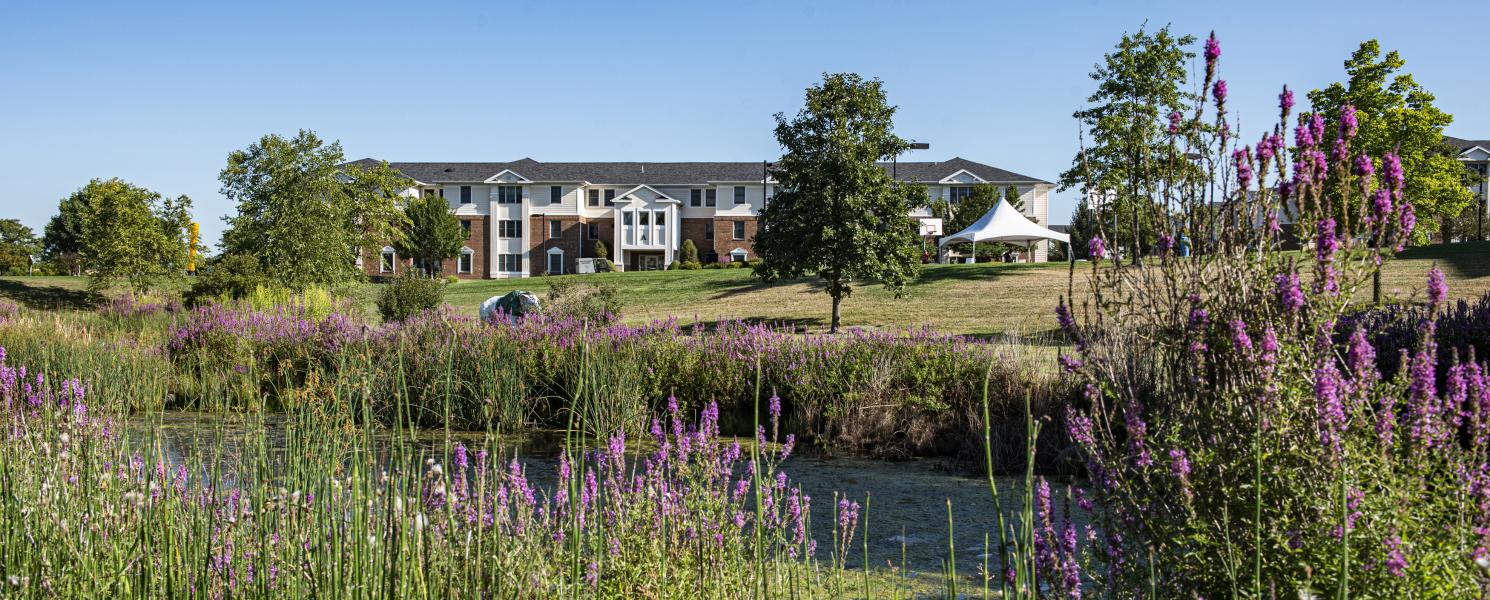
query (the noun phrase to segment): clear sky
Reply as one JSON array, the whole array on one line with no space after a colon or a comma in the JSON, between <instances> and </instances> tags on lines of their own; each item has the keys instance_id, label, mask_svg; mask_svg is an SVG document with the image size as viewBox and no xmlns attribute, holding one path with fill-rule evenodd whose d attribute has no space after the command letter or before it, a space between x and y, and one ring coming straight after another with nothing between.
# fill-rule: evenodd
<instances>
[{"instance_id":1,"label":"clear sky","mask_svg":"<svg viewBox=\"0 0 1490 600\"><path fill-rule=\"evenodd\" d=\"M40 231L59 200L92 178L117 176L163 193L191 195L207 241L215 242L232 205L220 195L217 177L228 153L268 133L291 134L302 127L343 143L347 157L416 161L754 160L776 156L772 114L798 110L804 89L826 72L852 71L885 81L901 135L932 144L903 160L937 160L958 156L1054 181L1077 150L1077 123L1070 117L1094 87L1087 73L1125 31L1165 25L1201 37L1214 28L1223 43L1222 70L1247 139L1273 123L1276 91L1285 82L1302 92L1343 78L1341 63L1362 40L1374 38L1403 53L1415 78L1438 96L1438 106L1457 116L1450 135L1490 139L1490 53L1485 44L1487 13L1475 3L1354 2L1343 8L1312 2L870 2L586 2L440 3L199 2L141 5L10 0L1 11L0 79L0 217L17 217ZM1064 191L1052 202L1052 221L1067 223L1076 194Z\"/></svg>"}]
</instances>

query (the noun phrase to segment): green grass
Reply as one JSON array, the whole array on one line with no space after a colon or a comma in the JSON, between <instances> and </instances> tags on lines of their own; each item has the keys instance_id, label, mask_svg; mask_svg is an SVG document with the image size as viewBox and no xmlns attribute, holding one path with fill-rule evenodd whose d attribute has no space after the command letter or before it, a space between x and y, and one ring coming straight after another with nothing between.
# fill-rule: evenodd
<instances>
[{"instance_id":1,"label":"green grass","mask_svg":"<svg viewBox=\"0 0 1490 600\"><path fill-rule=\"evenodd\" d=\"M842 320L846 326L891 327L930 325L954 334L1027 334L1054 330L1053 312L1059 297L1067 291L1067 269L1064 263L1028 264L985 263L973 265L929 265L899 300L875 284L858 285L842 307ZM624 321L637 324L674 316L686 322L738 319L791 323L817 332L826 329L830 305L818 281L806 279L767 285L756 280L748 269L691 270L559 276L617 286L624 301ZM1473 298L1490 292L1490 241L1411 248L1389 264L1383 276L1383 291L1389 298L1422 299L1426 271L1436 263L1447 273L1452 297ZM0 295L33 307L80 308L100 299L87 291L85 279L71 277L0 278ZM542 295L548 290L549 278L463 281L449 287L446 300L463 312L473 315L482 301L517 289ZM366 284L356 292L371 313L378 285ZM1087 265L1077 265L1077 294L1084 288Z\"/></svg>"}]
</instances>

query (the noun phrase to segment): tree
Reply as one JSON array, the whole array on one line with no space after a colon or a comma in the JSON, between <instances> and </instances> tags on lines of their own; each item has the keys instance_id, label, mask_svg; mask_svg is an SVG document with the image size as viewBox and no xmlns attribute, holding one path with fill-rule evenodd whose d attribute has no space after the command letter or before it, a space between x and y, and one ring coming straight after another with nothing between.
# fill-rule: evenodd
<instances>
[{"instance_id":1,"label":"tree","mask_svg":"<svg viewBox=\"0 0 1490 600\"><path fill-rule=\"evenodd\" d=\"M1087 199L1082 199L1073 212L1070 225L1070 250L1073 257L1077 259L1090 259L1088 245L1091 239L1098 236L1100 230L1095 213Z\"/></svg>"},{"instance_id":2,"label":"tree","mask_svg":"<svg viewBox=\"0 0 1490 600\"><path fill-rule=\"evenodd\" d=\"M1023 213L1024 206L1023 201L1017 187L1011 185L1004 189L1004 200L1018 212Z\"/></svg>"},{"instance_id":3,"label":"tree","mask_svg":"<svg viewBox=\"0 0 1490 600\"><path fill-rule=\"evenodd\" d=\"M1091 139L1075 157L1071 168L1060 175L1059 190L1080 187L1084 193L1112 193L1116 198L1103 207L1103 223L1122 223L1122 231L1110 232L1111 241L1127 240L1136 265L1142 252L1155 238L1155 208L1147 182L1154 179L1145 175L1167 162L1169 146L1164 134L1168 115L1186 111L1195 95L1182 90L1187 78L1187 63L1195 54L1184 48L1195 41L1194 36L1174 36L1167 26L1150 35L1142 28L1135 34L1125 34L1112 52L1105 55L1103 64L1096 65L1089 77L1098 82L1097 89L1087 100L1092 106L1073 113Z\"/></svg>"},{"instance_id":4,"label":"tree","mask_svg":"<svg viewBox=\"0 0 1490 600\"><path fill-rule=\"evenodd\" d=\"M444 260L458 257L467 239L467 235L458 218L453 215L445 199L435 196L427 196L413 199L405 209L409 224L406 231L397 247L399 253L413 259L431 278L441 272Z\"/></svg>"},{"instance_id":5,"label":"tree","mask_svg":"<svg viewBox=\"0 0 1490 600\"><path fill-rule=\"evenodd\" d=\"M682 243L680 261L685 264L692 263L700 263L700 258L696 244L691 239L687 239Z\"/></svg>"},{"instance_id":6,"label":"tree","mask_svg":"<svg viewBox=\"0 0 1490 600\"><path fill-rule=\"evenodd\" d=\"M79 192L84 198L81 225L79 254L82 269L89 274L91 287L101 290L123 279L136 291L148 289L159 279L183 274L187 260L187 231L190 221L191 200L186 195L173 199L115 178L107 180L93 180Z\"/></svg>"},{"instance_id":7,"label":"tree","mask_svg":"<svg viewBox=\"0 0 1490 600\"><path fill-rule=\"evenodd\" d=\"M0 219L0 274L11 275L23 275L28 273L31 257L40 252L40 243L33 230L16 219Z\"/></svg>"},{"instance_id":8,"label":"tree","mask_svg":"<svg viewBox=\"0 0 1490 600\"><path fill-rule=\"evenodd\" d=\"M832 74L806 91L805 105L790 122L782 113L776 114L775 136L786 152L771 172L780 183L773 201L761 211L754 247L762 261L753 272L767 282L813 274L822 280L832 301L831 332L839 330L841 300L851 294L850 282L859 279L877 279L898 297L904 293L907 283L919 274L918 228L908 214L913 204L924 200L924 195L895 181L876 162L892 158L907 149L907 142L893 133L894 107L889 105L880 80L865 80L855 74Z\"/></svg>"},{"instance_id":9,"label":"tree","mask_svg":"<svg viewBox=\"0 0 1490 600\"><path fill-rule=\"evenodd\" d=\"M86 192L89 188L84 187L59 202L58 213L54 215L45 227L42 242L42 249L45 259L65 271L81 274L81 266L79 256L82 246L83 219L89 206L89 197Z\"/></svg>"},{"instance_id":10,"label":"tree","mask_svg":"<svg viewBox=\"0 0 1490 600\"><path fill-rule=\"evenodd\" d=\"M1439 229L1441 219L1452 219L1471 203L1473 195L1465 186L1466 169L1444 141L1443 129L1452 123L1453 117L1434 106L1435 96L1415 82L1411 74L1400 72L1406 63L1395 50L1383 56L1377 40L1367 40L1343 63L1348 79L1310 92L1308 96L1313 109L1324 117L1331 137L1338 136L1338 122L1342 105L1355 107L1358 130L1350 148L1376 160L1378 170L1380 157L1387 152L1394 152L1400 157L1405 178L1404 195L1412 204L1418 220L1417 242L1425 241L1430 233Z\"/></svg>"},{"instance_id":11,"label":"tree","mask_svg":"<svg viewBox=\"0 0 1490 600\"><path fill-rule=\"evenodd\" d=\"M220 177L223 195L238 203L236 214L224 218L228 225L221 245L224 252L255 256L267 278L294 290L313 285L334 286L362 278L354 257L360 248L400 243L406 221L399 206L399 194L409 187L410 181L383 163L342 165L343 155L339 142L325 143L311 131L301 130L291 139L270 133L245 149L232 152Z\"/></svg>"}]
</instances>

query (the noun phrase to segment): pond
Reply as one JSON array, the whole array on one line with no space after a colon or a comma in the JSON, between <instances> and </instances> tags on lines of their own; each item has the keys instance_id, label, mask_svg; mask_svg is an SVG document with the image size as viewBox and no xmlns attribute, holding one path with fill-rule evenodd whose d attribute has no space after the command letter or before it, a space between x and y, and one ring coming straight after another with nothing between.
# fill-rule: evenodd
<instances>
[{"instance_id":1,"label":"pond","mask_svg":"<svg viewBox=\"0 0 1490 600\"><path fill-rule=\"evenodd\" d=\"M985 558L985 541L996 546L998 522L987 479L936 459L893 461L819 455L803 452L788 458L780 467L811 499L812 534L819 544L818 556L825 559L831 550L834 494L868 505L866 524L863 518L846 565L853 570L863 566L866 530L870 567L877 570L905 564L912 577L938 576L949 553L949 522L959 575L974 575ZM263 445L271 462L284 461L293 426L283 415L247 418L230 415L173 411L130 418L125 429L136 448L151 447L169 464L216 462L222 484L233 486L243 456L259 456L255 449ZM524 463L531 481L545 489L551 488L556 479L563 433L548 432L501 439L497 446ZM445 432L425 430L412 435L376 429L370 451L364 450L362 460L386 466L391 452L401 450L438 458L446 453ZM1023 478L1000 477L995 479L1008 524L1015 524L1023 498ZM481 432L451 432L450 441L479 447L485 437ZM1062 505L1063 492L1056 491L1057 511ZM1051 483L1056 490L1064 489L1066 484Z\"/></svg>"}]
</instances>

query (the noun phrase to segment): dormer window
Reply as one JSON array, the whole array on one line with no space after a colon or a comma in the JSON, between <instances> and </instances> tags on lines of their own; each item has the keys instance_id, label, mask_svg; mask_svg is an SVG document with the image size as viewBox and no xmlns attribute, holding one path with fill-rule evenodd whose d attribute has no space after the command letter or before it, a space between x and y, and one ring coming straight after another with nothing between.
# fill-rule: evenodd
<instances>
[{"instance_id":1,"label":"dormer window","mask_svg":"<svg viewBox=\"0 0 1490 600\"><path fill-rule=\"evenodd\" d=\"M950 186L948 189L948 198L950 203L955 204L959 203L969 198L973 195L973 186Z\"/></svg>"}]
</instances>

